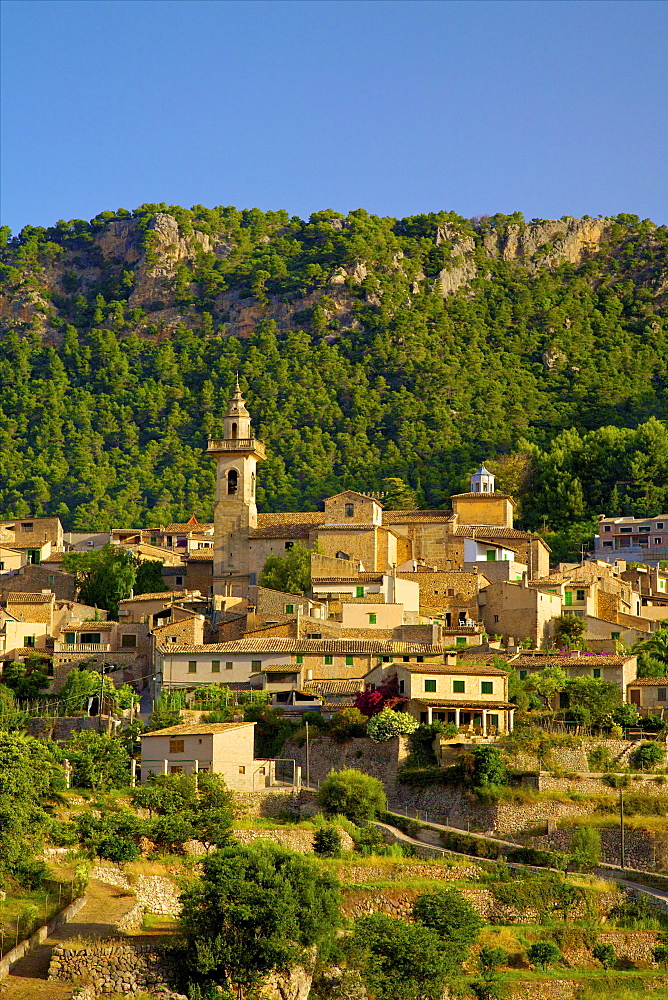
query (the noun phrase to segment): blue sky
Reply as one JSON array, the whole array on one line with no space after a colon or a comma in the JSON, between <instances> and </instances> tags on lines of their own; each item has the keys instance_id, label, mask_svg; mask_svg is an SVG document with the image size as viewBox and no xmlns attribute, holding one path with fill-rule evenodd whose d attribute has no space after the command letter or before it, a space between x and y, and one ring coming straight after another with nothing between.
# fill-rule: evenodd
<instances>
[{"instance_id":1,"label":"blue sky","mask_svg":"<svg viewBox=\"0 0 668 1000\"><path fill-rule=\"evenodd\" d=\"M399 216L450 209L466 216L521 210L528 219L630 212L668 224L666 107L668 91L668 4L661 2L534 0L440 2L245 0L95 0L4 0L2 7L2 222L17 232L24 225L52 225L59 219L90 218L101 211L155 202L283 209L303 217L327 207L343 212L360 207L377 214Z\"/></svg>"}]
</instances>

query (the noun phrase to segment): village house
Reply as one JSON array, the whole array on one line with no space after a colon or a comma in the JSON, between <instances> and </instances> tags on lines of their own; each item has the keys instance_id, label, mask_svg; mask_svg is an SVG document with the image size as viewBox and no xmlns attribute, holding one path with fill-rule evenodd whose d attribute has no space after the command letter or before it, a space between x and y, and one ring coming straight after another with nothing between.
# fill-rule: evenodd
<instances>
[{"instance_id":1,"label":"village house","mask_svg":"<svg viewBox=\"0 0 668 1000\"><path fill-rule=\"evenodd\" d=\"M637 657L631 654L621 655L603 655L574 651L566 654L555 654L532 652L522 653L508 658L508 666L516 671L520 679L524 680L533 673L538 672L548 666L556 666L563 670L569 680L579 677L588 677L616 684L624 699L629 682L635 677L637 669ZM567 699L563 696L558 707L567 708Z\"/></svg>"},{"instance_id":2,"label":"village house","mask_svg":"<svg viewBox=\"0 0 668 1000\"><path fill-rule=\"evenodd\" d=\"M485 627L490 636L499 636L508 643L530 640L532 646L545 648L554 641L554 619L561 614L561 599L557 594L545 593L538 589L527 586L526 577L520 583L501 581L490 583L479 591L478 599Z\"/></svg>"},{"instance_id":3,"label":"village house","mask_svg":"<svg viewBox=\"0 0 668 1000\"><path fill-rule=\"evenodd\" d=\"M667 697L668 685L668 677L644 677L634 679L628 683L626 689L627 695L626 700L637 708L641 715L657 714L664 719L664 713L668 705Z\"/></svg>"},{"instance_id":4,"label":"village house","mask_svg":"<svg viewBox=\"0 0 668 1000\"><path fill-rule=\"evenodd\" d=\"M141 779L144 783L152 774L205 773L209 772L221 774L229 790L243 792L258 791L276 784L276 761L255 758L254 737L255 723L235 723L183 724L152 732L141 734ZM299 774L296 768L293 781L299 785Z\"/></svg>"},{"instance_id":5,"label":"village house","mask_svg":"<svg viewBox=\"0 0 668 1000\"><path fill-rule=\"evenodd\" d=\"M455 724L460 731L485 737L512 731L515 706L508 701L507 672L492 666L470 662L458 665L450 662L425 664L412 663L378 664L363 676L367 686L372 690L396 675L399 694L405 701L401 708L414 716L419 722L430 724L436 721Z\"/></svg>"},{"instance_id":6,"label":"village house","mask_svg":"<svg viewBox=\"0 0 668 1000\"><path fill-rule=\"evenodd\" d=\"M594 537L594 558L611 562L621 558L629 562L638 562L658 566L661 561L668 560L668 515L659 515L650 518L618 517L608 517L600 514L598 532Z\"/></svg>"},{"instance_id":7,"label":"village house","mask_svg":"<svg viewBox=\"0 0 668 1000\"><path fill-rule=\"evenodd\" d=\"M61 628L59 636L54 643L53 656L53 689L59 691L70 671L84 665L93 670L104 670L109 673L123 671L122 681L141 681L152 675L152 640L148 626L143 623L138 623L88 620L68 623Z\"/></svg>"},{"instance_id":8,"label":"village house","mask_svg":"<svg viewBox=\"0 0 668 1000\"><path fill-rule=\"evenodd\" d=\"M156 684L163 689L193 688L199 685L215 683L263 687L262 671L268 667L283 667L297 678L293 683L300 689L305 681L317 679L359 679L378 662L423 662L442 658L442 645L394 640L348 639L299 639L271 637L248 637L229 642L200 645L161 644L157 646L155 657Z\"/></svg>"}]
</instances>

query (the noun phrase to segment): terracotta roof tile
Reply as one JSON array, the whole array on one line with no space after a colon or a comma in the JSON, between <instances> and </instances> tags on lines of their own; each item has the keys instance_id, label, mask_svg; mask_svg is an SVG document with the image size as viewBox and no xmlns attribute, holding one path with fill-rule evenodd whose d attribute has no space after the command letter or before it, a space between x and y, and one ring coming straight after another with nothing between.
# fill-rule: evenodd
<instances>
[{"instance_id":1,"label":"terracotta roof tile","mask_svg":"<svg viewBox=\"0 0 668 1000\"><path fill-rule=\"evenodd\" d=\"M627 683L627 690L632 687L644 686L651 687L655 686L658 687L668 687L668 677L643 677Z\"/></svg>"},{"instance_id":2,"label":"terracotta roof tile","mask_svg":"<svg viewBox=\"0 0 668 1000\"><path fill-rule=\"evenodd\" d=\"M383 641L364 639L327 639L315 640L270 636L265 638L245 638L220 643L201 645L180 645L169 647L158 647L163 651L175 653L179 652L282 653L293 653L372 654L388 655L393 654L440 655L443 646L390 640Z\"/></svg>"},{"instance_id":3,"label":"terracotta roof tile","mask_svg":"<svg viewBox=\"0 0 668 1000\"><path fill-rule=\"evenodd\" d=\"M7 594L7 604L50 604L56 596L52 593L46 594L38 593L11 592Z\"/></svg>"}]
</instances>

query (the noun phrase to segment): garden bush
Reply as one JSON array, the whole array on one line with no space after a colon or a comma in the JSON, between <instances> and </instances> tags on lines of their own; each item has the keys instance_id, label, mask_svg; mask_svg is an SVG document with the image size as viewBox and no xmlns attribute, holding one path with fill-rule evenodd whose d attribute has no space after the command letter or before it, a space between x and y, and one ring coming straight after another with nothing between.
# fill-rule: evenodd
<instances>
[{"instance_id":1,"label":"garden bush","mask_svg":"<svg viewBox=\"0 0 668 1000\"><path fill-rule=\"evenodd\" d=\"M413 716L407 713L395 711L389 708L385 708L370 718L367 725L367 735L375 742L384 742L401 735L409 735L418 728L418 722Z\"/></svg>"},{"instance_id":2,"label":"garden bush","mask_svg":"<svg viewBox=\"0 0 668 1000\"><path fill-rule=\"evenodd\" d=\"M653 770L656 766L664 761L666 753L665 747L661 744L655 741L651 741L640 744L634 751L631 759L633 767L644 770Z\"/></svg>"}]
</instances>

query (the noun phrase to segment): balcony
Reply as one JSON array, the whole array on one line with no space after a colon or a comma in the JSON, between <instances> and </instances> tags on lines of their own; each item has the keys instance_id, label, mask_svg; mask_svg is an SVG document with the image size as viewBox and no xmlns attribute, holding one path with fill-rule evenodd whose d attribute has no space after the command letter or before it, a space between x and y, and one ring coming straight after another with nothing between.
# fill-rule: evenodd
<instances>
[{"instance_id":1,"label":"balcony","mask_svg":"<svg viewBox=\"0 0 668 1000\"><path fill-rule=\"evenodd\" d=\"M104 653L111 652L111 645L107 643L65 643L57 641L54 644L54 652L90 653Z\"/></svg>"},{"instance_id":2,"label":"balcony","mask_svg":"<svg viewBox=\"0 0 668 1000\"><path fill-rule=\"evenodd\" d=\"M222 452L228 452L255 453L262 458L265 458L265 447L264 443L254 438L246 439L237 438L233 439L209 439L208 443L207 452L211 453Z\"/></svg>"}]
</instances>

